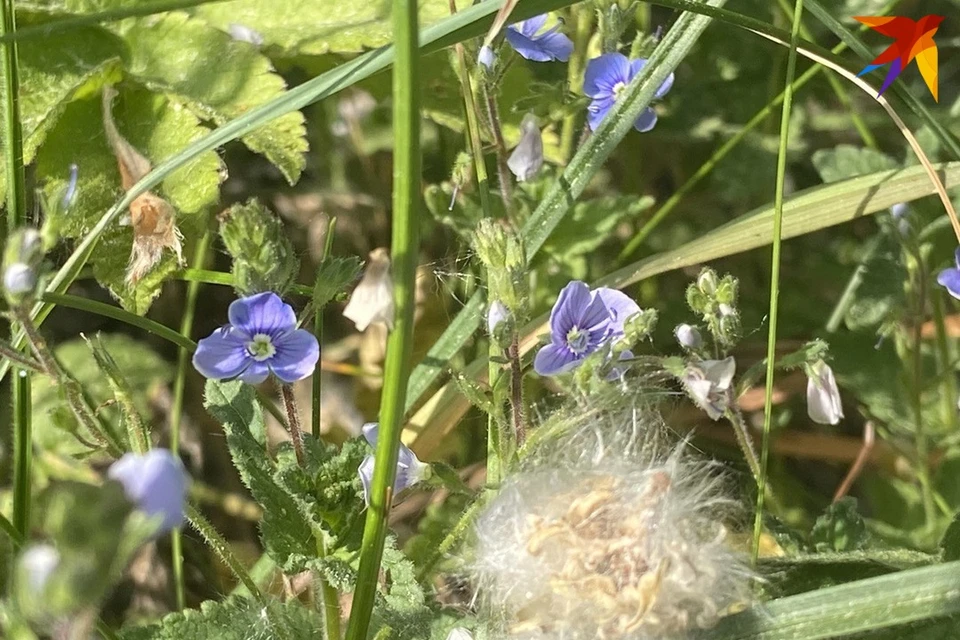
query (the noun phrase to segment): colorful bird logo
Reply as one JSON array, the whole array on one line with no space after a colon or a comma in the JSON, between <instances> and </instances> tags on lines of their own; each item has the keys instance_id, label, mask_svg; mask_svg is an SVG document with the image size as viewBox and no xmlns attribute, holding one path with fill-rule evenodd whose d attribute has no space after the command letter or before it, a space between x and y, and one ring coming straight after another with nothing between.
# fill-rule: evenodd
<instances>
[{"instance_id":1,"label":"colorful bird logo","mask_svg":"<svg viewBox=\"0 0 960 640\"><path fill-rule=\"evenodd\" d=\"M934 99L938 102L938 51L933 37L944 17L937 15L927 15L917 21L904 17L855 17L855 19L882 34L897 40L857 75L861 76L891 62L891 66L878 95L882 95L903 70L915 59L922 75Z\"/></svg>"}]
</instances>

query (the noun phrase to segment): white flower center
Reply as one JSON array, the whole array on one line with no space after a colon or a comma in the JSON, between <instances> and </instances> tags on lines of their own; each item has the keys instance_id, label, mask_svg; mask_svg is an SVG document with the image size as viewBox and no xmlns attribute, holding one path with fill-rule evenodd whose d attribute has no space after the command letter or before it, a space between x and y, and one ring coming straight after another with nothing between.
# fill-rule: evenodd
<instances>
[{"instance_id":1,"label":"white flower center","mask_svg":"<svg viewBox=\"0 0 960 640\"><path fill-rule=\"evenodd\" d=\"M577 355L581 355L587 348L589 343L588 334L580 330L580 328L575 326L567 334L566 339L568 347Z\"/></svg>"},{"instance_id":2,"label":"white flower center","mask_svg":"<svg viewBox=\"0 0 960 640\"><path fill-rule=\"evenodd\" d=\"M247 352L257 361L263 361L272 358L276 353L276 349L272 342L270 335L259 333L254 335L252 340L246 344Z\"/></svg>"},{"instance_id":3,"label":"white flower center","mask_svg":"<svg viewBox=\"0 0 960 640\"><path fill-rule=\"evenodd\" d=\"M612 92L615 100L618 100L626 86L624 82L620 81L615 84L612 89Z\"/></svg>"}]
</instances>

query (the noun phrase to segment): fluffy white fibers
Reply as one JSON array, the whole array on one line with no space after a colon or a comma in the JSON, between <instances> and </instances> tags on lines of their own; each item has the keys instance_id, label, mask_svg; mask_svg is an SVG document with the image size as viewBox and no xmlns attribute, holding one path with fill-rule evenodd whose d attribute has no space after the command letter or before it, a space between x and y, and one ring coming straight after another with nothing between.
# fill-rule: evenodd
<instances>
[{"instance_id":1,"label":"fluffy white fibers","mask_svg":"<svg viewBox=\"0 0 960 640\"><path fill-rule=\"evenodd\" d=\"M752 576L743 556L728 544L725 524L737 515L737 504L726 495L720 464L697 460L685 444L666 444L658 414L649 409L597 410L581 407L549 417L541 426L541 442L527 455L519 471L506 479L498 493L475 524L476 544L473 572L483 603L506 638L569 640L618 639L635 640L682 637L687 630L710 627L729 607L749 602Z\"/></svg>"}]
</instances>

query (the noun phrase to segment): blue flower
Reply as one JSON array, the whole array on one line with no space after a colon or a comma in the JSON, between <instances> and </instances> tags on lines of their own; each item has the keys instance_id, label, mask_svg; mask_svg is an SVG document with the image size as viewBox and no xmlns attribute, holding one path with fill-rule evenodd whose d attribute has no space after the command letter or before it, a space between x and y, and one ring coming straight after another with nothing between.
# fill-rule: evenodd
<instances>
[{"instance_id":1,"label":"blue flower","mask_svg":"<svg viewBox=\"0 0 960 640\"><path fill-rule=\"evenodd\" d=\"M524 58L535 62L560 61L566 62L572 53L574 46L571 40L563 34L558 32L560 24L538 34L546 23L547 15L543 14L508 26L505 32L505 38L518 54ZM480 60L485 64L483 55Z\"/></svg>"},{"instance_id":2,"label":"blue flower","mask_svg":"<svg viewBox=\"0 0 960 640\"><path fill-rule=\"evenodd\" d=\"M428 465L420 461L414 452L401 443L398 456L397 469L394 484L393 495L397 495L403 490L416 484L422 480ZM375 465L375 456L367 455L357 470L363 486L365 503L369 506L370 491ZM362 428L363 436L372 447L376 449L379 427L379 423L366 423Z\"/></svg>"},{"instance_id":3,"label":"blue flower","mask_svg":"<svg viewBox=\"0 0 960 640\"><path fill-rule=\"evenodd\" d=\"M595 130L620 96L623 90L646 65L647 60L642 58L631 61L621 53L608 53L592 59L588 62L584 79L584 94L593 99L588 108L588 123L591 130ZM656 112L648 106L637 119L634 126L639 132L646 132L653 129L657 121ZM655 93L655 98L660 99L670 91L674 81L674 75L672 72Z\"/></svg>"},{"instance_id":4,"label":"blue flower","mask_svg":"<svg viewBox=\"0 0 960 640\"><path fill-rule=\"evenodd\" d=\"M121 483L128 498L146 515L162 517L157 534L165 533L182 525L184 521L184 508L187 496L188 484L188 477L179 459L166 449L154 449L143 455L128 453L112 464L107 473L108 477Z\"/></svg>"},{"instance_id":5,"label":"blue flower","mask_svg":"<svg viewBox=\"0 0 960 640\"><path fill-rule=\"evenodd\" d=\"M550 315L551 342L540 349L535 358L534 367L538 374L545 376L557 375L574 369L587 357L605 344L624 335L624 322L640 310L639 306L627 296L619 291L604 287L591 292L586 284L580 281L571 281L560 293Z\"/></svg>"},{"instance_id":6,"label":"blue flower","mask_svg":"<svg viewBox=\"0 0 960 640\"><path fill-rule=\"evenodd\" d=\"M311 375L319 358L319 343L310 332L297 328L296 316L291 306L284 303L275 293L265 292L236 300L229 306L228 315L230 323L199 342L193 360L194 367L206 378L217 380L237 378L246 383L254 384L261 383L272 373L285 383L291 383Z\"/></svg>"},{"instance_id":7,"label":"blue flower","mask_svg":"<svg viewBox=\"0 0 960 640\"><path fill-rule=\"evenodd\" d=\"M950 294L955 298L960 299L960 246L955 253L956 268L952 268L941 271L937 278L937 282L946 288Z\"/></svg>"}]
</instances>

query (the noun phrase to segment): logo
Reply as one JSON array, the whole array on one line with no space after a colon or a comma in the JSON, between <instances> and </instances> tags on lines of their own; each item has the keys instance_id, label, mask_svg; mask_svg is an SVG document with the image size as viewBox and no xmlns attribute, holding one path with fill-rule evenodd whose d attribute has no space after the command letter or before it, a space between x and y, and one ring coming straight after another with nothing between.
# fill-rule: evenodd
<instances>
[{"instance_id":1,"label":"logo","mask_svg":"<svg viewBox=\"0 0 960 640\"><path fill-rule=\"evenodd\" d=\"M944 17L937 15L927 15L917 21L904 17L855 17L855 19L876 31L896 40L857 75L861 76L889 63L891 67L877 96L881 96L905 68L915 59L928 88L936 101L938 101L938 51L933 37Z\"/></svg>"}]
</instances>

